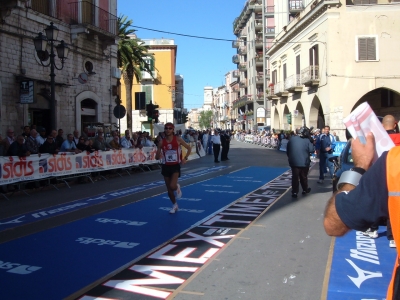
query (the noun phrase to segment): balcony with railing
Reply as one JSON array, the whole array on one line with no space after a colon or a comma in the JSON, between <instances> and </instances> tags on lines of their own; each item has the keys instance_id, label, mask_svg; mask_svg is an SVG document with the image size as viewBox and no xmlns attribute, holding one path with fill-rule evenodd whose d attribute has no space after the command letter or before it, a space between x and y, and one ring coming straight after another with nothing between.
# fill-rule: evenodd
<instances>
[{"instance_id":1,"label":"balcony with railing","mask_svg":"<svg viewBox=\"0 0 400 300\"><path fill-rule=\"evenodd\" d=\"M148 80L153 81L157 80L157 71L155 70L150 73L146 71L141 71L142 82L144 80Z\"/></svg>"},{"instance_id":2,"label":"balcony with railing","mask_svg":"<svg viewBox=\"0 0 400 300\"><path fill-rule=\"evenodd\" d=\"M235 54L237 55L233 55L232 60L232 61L234 64L238 64L240 61L239 55Z\"/></svg>"},{"instance_id":3,"label":"balcony with railing","mask_svg":"<svg viewBox=\"0 0 400 300\"><path fill-rule=\"evenodd\" d=\"M262 0L250 0L250 5L252 5L253 10L256 12L262 12Z\"/></svg>"},{"instance_id":4,"label":"balcony with railing","mask_svg":"<svg viewBox=\"0 0 400 300\"><path fill-rule=\"evenodd\" d=\"M289 91L285 90L284 82L279 82L277 83L276 83L274 87L275 87L275 95L279 96L280 97L287 97L289 93L287 92Z\"/></svg>"},{"instance_id":5,"label":"balcony with railing","mask_svg":"<svg viewBox=\"0 0 400 300\"><path fill-rule=\"evenodd\" d=\"M238 99L232 102L232 108L238 108L244 106L248 103L252 102L252 98L251 95L243 95Z\"/></svg>"},{"instance_id":6,"label":"balcony with railing","mask_svg":"<svg viewBox=\"0 0 400 300\"><path fill-rule=\"evenodd\" d=\"M72 34L82 32L82 31L96 34L100 40L107 41L108 45L109 44L115 43L115 38L118 34L117 21L117 17L104 10L88 1L82 1L78 2L73 2L69 3L70 13L70 18L71 32Z\"/></svg>"},{"instance_id":7,"label":"balcony with railing","mask_svg":"<svg viewBox=\"0 0 400 300\"><path fill-rule=\"evenodd\" d=\"M263 39L259 37L258 36L255 40L255 48L262 48L263 46Z\"/></svg>"},{"instance_id":8,"label":"balcony with railing","mask_svg":"<svg viewBox=\"0 0 400 300\"><path fill-rule=\"evenodd\" d=\"M275 90L275 86L274 84L270 84L268 89L266 90L267 96L268 99L271 100L277 100L280 98L276 95Z\"/></svg>"},{"instance_id":9,"label":"balcony with railing","mask_svg":"<svg viewBox=\"0 0 400 300\"><path fill-rule=\"evenodd\" d=\"M240 73L239 70L234 70L232 74L232 76L236 78L240 77Z\"/></svg>"},{"instance_id":10,"label":"balcony with railing","mask_svg":"<svg viewBox=\"0 0 400 300\"><path fill-rule=\"evenodd\" d=\"M299 74L294 74L296 75L292 75L286 78L284 83L285 87L285 91L286 90L290 92L295 93L301 92L303 88L303 86L301 82L301 75Z\"/></svg>"},{"instance_id":11,"label":"balcony with railing","mask_svg":"<svg viewBox=\"0 0 400 300\"><path fill-rule=\"evenodd\" d=\"M301 83L305 85L306 86L318 86L320 81L319 72L319 66L317 65L312 65L310 66L305 68L301 70Z\"/></svg>"},{"instance_id":12,"label":"balcony with railing","mask_svg":"<svg viewBox=\"0 0 400 300\"><path fill-rule=\"evenodd\" d=\"M263 21L261 20L255 20L255 29L257 30L261 30L263 27Z\"/></svg>"},{"instance_id":13,"label":"balcony with railing","mask_svg":"<svg viewBox=\"0 0 400 300\"><path fill-rule=\"evenodd\" d=\"M238 48L240 45L240 40L237 39L237 40L232 41L232 48Z\"/></svg>"},{"instance_id":14,"label":"balcony with railing","mask_svg":"<svg viewBox=\"0 0 400 300\"><path fill-rule=\"evenodd\" d=\"M257 74L255 78L256 83L257 85L264 84L264 74L261 72Z\"/></svg>"},{"instance_id":15,"label":"balcony with railing","mask_svg":"<svg viewBox=\"0 0 400 300\"><path fill-rule=\"evenodd\" d=\"M271 79L270 78L270 69L265 69L265 72L264 73L267 80Z\"/></svg>"},{"instance_id":16,"label":"balcony with railing","mask_svg":"<svg viewBox=\"0 0 400 300\"><path fill-rule=\"evenodd\" d=\"M247 46L241 46L238 51L239 54L242 55L247 55Z\"/></svg>"},{"instance_id":17,"label":"balcony with railing","mask_svg":"<svg viewBox=\"0 0 400 300\"><path fill-rule=\"evenodd\" d=\"M242 88L247 88L248 84L247 85L247 80L241 80L239 83L239 87Z\"/></svg>"},{"instance_id":18,"label":"balcony with railing","mask_svg":"<svg viewBox=\"0 0 400 300\"><path fill-rule=\"evenodd\" d=\"M270 16L274 16L274 6L267 6L266 5L265 10L264 12L266 17Z\"/></svg>"},{"instance_id":19,"label":"balcony with railing","mask_svg":"<svg viewBox=\"0 0 400 300\"><path fill-rule=\"evenodd\" d=\"M297 13L302 11L303 9L304 11L304 5L302 1L296 0L289 0L289 12L292 13Z\"/></svg>"},{"instance_id":20,"label":"balcony with railing","mask_svg":"<svg viewBox=\"0 0 400 300\"><path fill-rule=\"evenodd\" d=\"M264 99L264 92L258 92L256 96L256 101L263 101Z\"/></svg>"},{"instance_id":21,"label":"balcony with railing","mask_svg":"<svg viewBox=\"0 0 400 300\"><path fill-rule=\"evenodd\" d=\"M247 63L240 63L239 66L239 71L243 72L246 71L247 71Z\"/></svg>"},{"instance_id":22,"label":"balcony with railing","mask_svg":"<svg viewBox=\"0 0 400 300\"><path fill-rule=\"evenodd\" d=\"M255 60L256 66L262 66L263 64L263 59L262 55L257 55L259 56L256 56Z\"/></svg>"}]
</instances>

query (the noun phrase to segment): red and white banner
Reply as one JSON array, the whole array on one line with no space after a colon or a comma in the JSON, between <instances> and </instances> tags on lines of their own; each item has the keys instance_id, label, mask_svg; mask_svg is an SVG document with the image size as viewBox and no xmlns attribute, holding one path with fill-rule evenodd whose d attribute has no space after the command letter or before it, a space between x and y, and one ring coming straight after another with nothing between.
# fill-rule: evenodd
<instances>
[{"instance_id":1,"label":"red and white banner","mask_svg":"<svg viewBox=\"0 0 400 300\"><path fill-rule=\"evenodd\" d=\"M157 151L157 147L144 147L141 149L128 149L104 151L96 151L92 153L85 152L78 154L64 153L53 155L49 154L33 155L27 157L5 156L0 158L0 185L8 184L22 181L35 180L48 177L61 176L97 171L101 171L127 167L134 166L141 164L154 164L160 162L154 158Z\"/></svg>"}]
</instances>

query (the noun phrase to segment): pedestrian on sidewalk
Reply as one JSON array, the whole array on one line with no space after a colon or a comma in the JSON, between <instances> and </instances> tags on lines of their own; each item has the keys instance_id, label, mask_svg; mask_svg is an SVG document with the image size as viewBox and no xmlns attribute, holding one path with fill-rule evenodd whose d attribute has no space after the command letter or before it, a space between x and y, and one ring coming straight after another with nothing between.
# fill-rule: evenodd
<instances>
[{"instance_id":1,"label":"pedestrian on sidewalk","mask_svg":"<svg viewBox=\"0 0 400 300\"><path fill-rule=\"evenodd\" d=\"M180 176L180 163L185 164L186 163L191 152L191 148L181 137L174 135L175 126L169 122L164 125L165 138L158 142L157 147L156 159L159 160L162 156L162 163L161 174L163 175L169 197L173 205L169 213L174 213L179 210L176 200L182 197L182 194L178 180ZM187 150L186 156L182 159L182 153L181 146L185 147Z\"/></svg>"},{"instance_id":2,"label":"pedestrian on sidewalk","mask_svg":"<svg viewBox=\"0 0 400 300\"><path fill-rule=\"evenodd\" d=\"M219 134L219 130L215 129L217 130L214 130L214 134L211 138L211 141L213 145L214 161L215 163L219 163L220 162L218 158L219 158L220 149L221 145L221 139Z\"/></svg>"},{"instance_id":3,"label":"pedestrian on sidewalk","mask_svg":"<svg viewBox=\"0 0 400 300\"><path fill-rule=\"evenodd\" d=\"M308 185L308 174L311 161L310 158L310 154L314 151L314 147L309 138L310 134L308 127L304 127L295 130L297 135L291 137L287 145L287 154L289 162L292 172L292 197L296 199L299 191L299 180L303 191L302 192L303 195L310 193L311 189Z\"/></svg>"}]
</instances>

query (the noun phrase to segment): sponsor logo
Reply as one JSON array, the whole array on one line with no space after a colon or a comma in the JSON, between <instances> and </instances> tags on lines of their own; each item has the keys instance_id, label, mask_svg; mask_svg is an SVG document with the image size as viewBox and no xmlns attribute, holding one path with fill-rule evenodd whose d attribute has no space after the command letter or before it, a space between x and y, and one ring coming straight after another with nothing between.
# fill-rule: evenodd
<instances>
[{"instance_id":1,"label":"sponsor logo","mask_svg":"<svg viewBox=\"0 0 400 300\"><path fill-rule=\"evenodd\" d=\"M356 249L350 249L350 257L354 259L370 263L374 265L380 265L379 257L377 251L375 240L368 237L364 236L362 232L356 231ZM353 277L348 275L351 281L359 288L363 282L369 279L383 277L382 272L375 272L364 270L360 268L350 259L345 259L354 269L357 273L359 277Z\"/></svg>"},{"instance_id":2,"label":"sponsor logo","mask_svg":"<svg viewBox=\"0 0 400 300\"><path fill-rule=\"evenodd\" d=\"M25 215L22 216L17 218L16 219L5 222L1 222L0 225L7 224L16 224L25 222L20 220L20 219L25 217Z\"/></svg>"},{"instance_id":3,"label":"sponsor logo","mask_svg":"<svg viewBox=\"0 0 400 300\"><path fill-rule=\"evenodd\" d=\"M105 245L120 248L131 249L140 244L138 243L130 242L126 242L109 240L99 239L87 237L81 237L76 240L76 241L80 243L88 245L89 244L96 244L99 246L103 246Z\"/></svg>"},{"instance_id":4,"label":"sponsor logo","mask_svg":"<svg viewBox=\"0 0 400 300\"><path fill-rule=\"evenodd\" d=\"M189 209L179 208L180 213L181 212L185 211L191 213L202 213L206 210ZM169 207L160 207L159 209L166 211L170 211L172 209Z\"/></svg>"},{"instance_id":5,"label":"sponsor logo","mask_svg":"<svg viewBox=\"0 0 400 300\"><path fill-rule=\"evenodd\" d=\"M6 272L15 274L24 275L31 274L31 273L40 269L42 268L37 266L23 265L18 263L6 262L0 261L0 269L7 270Z\"/></svg>"},{"instance_id":6,"label":"sponsor logo","mask_svg":"<svg viewBox=\"0 0 400 300\"><path fill-rule=\"evenodd\" d=\"M77 203L75 204L69 205L62 207L46 211L42 211L35 213L34 213L31 215L35 218L40 218L49 215L61 212L66 210L70 210L81 206L87 205L87 203Z\"/></svg>"},{"instance_id":7,"label":"sponsor logo","mask_svg":"<svg viewBox=\"0 0 400 300\"><path fill-rule=\"evenodd\" d=\"M9 179L17 177L24 177L31 176L34 174L33 161L26 161L26 157L20 157L19 160L15 161L13 157L9 157L10 162L4 163L2 167L3 174L3 179Z\"/></svg>"},{"instance_id":8,"label":"sponsor logo","mask_svg":"<svg viewBox=\"0 0 400 300\"><path fill-rule=\"evenodd\" d=\"M97 218L95 221L102 223L122 224L134 226L141 226L145 224L147 224L147 222L142 222L126 220L111 219L103 218Z\"/></svg>"},{"instance_id":9,"label":"sponsor logo","mask_svg":"<svg viewBox=\"0 0 400 300\"><path fill-rule=\"evenodd\" d=\"M55 156L52 157L48 159L48 172L53 172L70 171L72 170L72 166L71 157L68 157L64 152L63 154Z\"/></svg>"},{"instance_id":10,"label":"sponsor logo","mask_svg":"<svg viewBox=\"0 0 400 300\"><path fill-rule=\"evenodd\" d=\"M123 165L127 163L126 157L125 156L120 149L112 154L110 154L106 155L106 164L110 166L111 165Z\"/></svg>"}]
</instances>

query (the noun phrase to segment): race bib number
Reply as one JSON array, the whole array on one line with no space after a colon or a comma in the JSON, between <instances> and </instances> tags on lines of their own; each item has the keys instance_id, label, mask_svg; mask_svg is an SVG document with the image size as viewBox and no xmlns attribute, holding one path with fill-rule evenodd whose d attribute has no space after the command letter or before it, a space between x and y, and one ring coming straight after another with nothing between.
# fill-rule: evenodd
<instances>
[{"instance_id":1,"label":"race bib number","mask_svg":"<svg viewBox=\"0 0 400 300\"><path fill-rule=\"evenodd\" d=\"M167 150L165 154L166 162L178 162L178 159L177 152L173 150Z\"/></svg>"}]
</instances>

